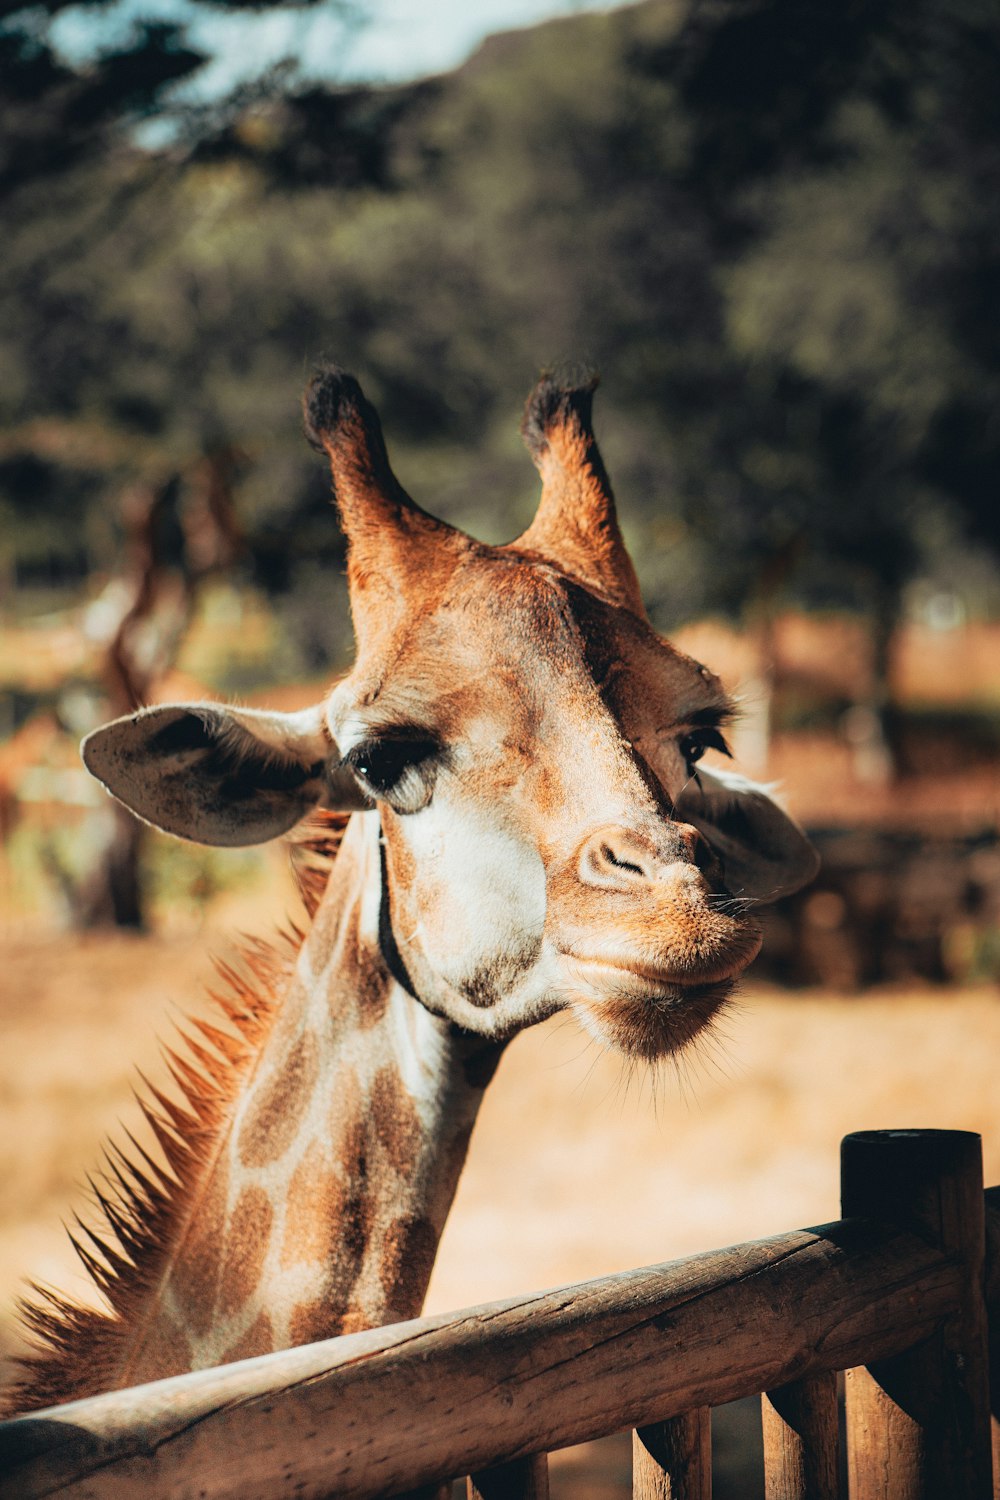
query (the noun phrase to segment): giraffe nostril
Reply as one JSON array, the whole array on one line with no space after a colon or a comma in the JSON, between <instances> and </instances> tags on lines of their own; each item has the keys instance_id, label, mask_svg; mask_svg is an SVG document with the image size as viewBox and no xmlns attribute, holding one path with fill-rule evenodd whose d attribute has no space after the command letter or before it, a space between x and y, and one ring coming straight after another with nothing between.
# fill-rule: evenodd
<instances>
[{"instance_id":1,"label":"giraffe nostril","mask_svg":"<svg viewBox=\"0 0 1000 1500\"><path fill-rule=\"evenodd\" d=\"M700 871L714 868L713 855L695 828L685 823L667 822L648 833L643 829L606 825L592 833L579 849L577 868L579 877L585 884L637 895L650 884L681 879Z\"/></svg>"},{"instance_id":2,"label":"giraffe nostril","mask_svg":"<svg viewBox=\"0 0 1000 1500\"><path fill-rule=\"evenodd\" d=\"M585 883L613 890L634 890L656 878L658 865L654 851L639 837L624 829L605 827L586 840L580 851L578 869L580 877Z\"/></svg>"},{"instance_id":3,"label":"giraffe nostril","mask_svg":"<svg viewBox=\"0 0 1000 1500\"><path fill-rule=\"evenodd\" d=\"M600 857L607 864L615 869L636 874L642 878L646 873L642 866L622 856L621 851L616 851L608 842L602 842L600 849Z\"/></svg>"}]
</instances>

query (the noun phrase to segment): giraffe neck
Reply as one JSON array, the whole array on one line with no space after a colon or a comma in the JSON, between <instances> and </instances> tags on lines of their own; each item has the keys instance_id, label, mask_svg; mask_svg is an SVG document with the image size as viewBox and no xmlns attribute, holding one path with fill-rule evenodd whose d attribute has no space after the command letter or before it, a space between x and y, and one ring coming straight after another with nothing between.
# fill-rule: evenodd
<instances>
[{"instance_id":1,"label":"giraffe neck","mask_svg":"<svg viewBox=\"0 0 1000 1500\"><path fill-rule=\"evenodd\" d=\"M265 1045L208 1161L204 1179L144 1318L140 1316L119 1384L130 1384L418 1315L484 1089L499 1059L500 1047L459 1032L424 1009L390 973L379 943L381 876L377 813L354 815L290 987Z\"/></svg>"}]
</instances>

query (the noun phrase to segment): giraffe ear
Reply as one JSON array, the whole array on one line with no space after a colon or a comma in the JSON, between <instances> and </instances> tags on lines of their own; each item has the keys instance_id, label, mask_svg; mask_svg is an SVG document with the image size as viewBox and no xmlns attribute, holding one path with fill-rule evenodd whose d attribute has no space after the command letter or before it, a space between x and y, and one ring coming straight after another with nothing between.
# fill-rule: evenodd
<instances>
[{"instance_id":1,"label":"giraffe ear","mask_svg":"<svg viewBox=\"0 0 1000 1500\"><path fill-rule=\"evenodd\" d=\"M197 703L153 707L109 723L86 737L80 749L85 765L116 798L143 820L178 837L209 845L240 846L266 842L286 832L318 804L341 810L368 806L350 771L340 768L340 754L329 733L320 707L289 714L264 712Z\"/></svg>"},{"instance_id":2,"label":"giraffe ear","mask_svg":"<svg viewBox=\"0 0 1000 1500\"><path fill-rule=\"evenodd\" d=\"M774 802L767 789L733 772L698 768L697 780L692 779L675 805L678 815L698 829L723 864L725 884L734 896L751 898L760 902L771 902L802 887L814 878L820 865L818 853L801 828Z\"/></svg>"}]
</instances>

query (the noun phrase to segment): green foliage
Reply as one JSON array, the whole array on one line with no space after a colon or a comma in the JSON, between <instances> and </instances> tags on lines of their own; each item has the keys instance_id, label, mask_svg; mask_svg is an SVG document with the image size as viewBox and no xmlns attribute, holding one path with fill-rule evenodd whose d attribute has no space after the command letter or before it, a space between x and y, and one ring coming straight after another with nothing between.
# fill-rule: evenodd
<instances>
[{"instance_id":1,"label":"green foliage","mask_svg":"<svg viewBox=\"0 0 1000 1500\"><path fill-rule=\"evenodd\" d=\"M219 897L231 893L252 891L266 885L269 869L267 855L260 849L223 850L189 844L166 838L146 840L143 852L142 887L152 912L159 917L179 913L192 920L204 920L205 914Z\"/></svg>"},{"instance_id":2,"label":"green foliage","mask_svg":"<svg viewBox=\"0 0 1000 1500\"><path fill-rule=\"evenodd\" d=\"M729 0L710 6L653 0L492 40L456 75L404 89L298 90L199 124L170 148L143 152L119 126L147 112L193 58L179 36L138 39L143 63L128 91L118 63L99 70L107 90L86 131L64 101L96 88L96 77L66 77L36 37L0 105L23 131L27 97L46 102L50 145L69 122L72 150L26 157L8 187L8 225L0 303L0 504L7 546L26 577L46 554L63 570L110 566L117 495L128 479L184 465L222 441L247 455L238 499L255 579L288 602L303 661L312 670L342 650L342 603L323 585L344 563L322 470L298 439L297 396L313 358L325 352L358 371L381 408L399 472L428 507L492 540L513 536L528 520L536 487L512 420L539 366L582 357L602 368L599 429L654 617L664 627L707 607L735 612L772 595L886 611L915 572L956 571L972 542L998 551L995 505L1000 469L1000 328L994 314L1000 271L1000 202L990 188L1000 137L1000 99L987 61L1000 51L1000 13L976 0L871 0L831 10L824 0Z\"/></svg>"}]
</instances>

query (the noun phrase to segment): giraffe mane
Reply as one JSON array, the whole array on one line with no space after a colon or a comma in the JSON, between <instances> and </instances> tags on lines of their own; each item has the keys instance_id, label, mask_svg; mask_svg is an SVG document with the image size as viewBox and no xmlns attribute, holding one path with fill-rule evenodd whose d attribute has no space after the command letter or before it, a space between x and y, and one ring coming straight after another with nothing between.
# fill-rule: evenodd
<instances>
[{"instance_id":1,"label":"giraffe mane","mask_svg":"<svg viewBox=\"0 0 1000 1500\"><path fill-rule=\"evenodd\" d=\"M20 1318L31 1338L33 1350L15 1360L20 1374L1 1400L4 1416L39 1409L110 1388L123 1351L130 1316L155 1285L196 1194L213 1145L268 1034L308 929L291 924L271 941L246 936L237 944L236 961L214 960L222 986L209 992L228 1030L191 1016L182 1035L182 1051L163 1047L171 1074L185 1102L178 1104L143 1077L136 1098L166 1162L165 1169L128 1130L125 1149L112 1142L105 1144L103 1170L87 1181L98 1210L98 1228L92 1229L75 1213L76 1231L67 1230L75 1251L106 1305L97 1309L34 1281L19 1303ZM288 838L293 874L310 923L322 898L347 822L347 815L321 811L309 816Z\"/></svg>"}]
</instances>

